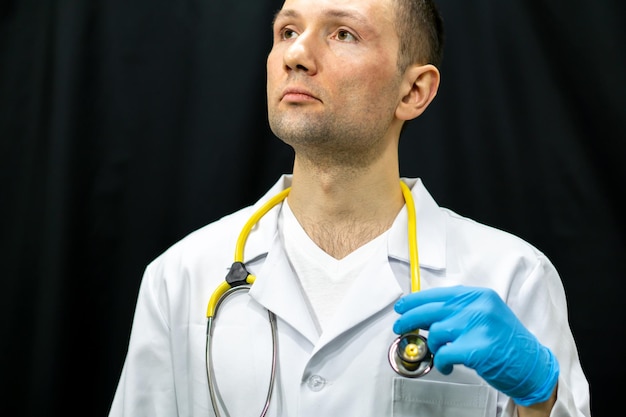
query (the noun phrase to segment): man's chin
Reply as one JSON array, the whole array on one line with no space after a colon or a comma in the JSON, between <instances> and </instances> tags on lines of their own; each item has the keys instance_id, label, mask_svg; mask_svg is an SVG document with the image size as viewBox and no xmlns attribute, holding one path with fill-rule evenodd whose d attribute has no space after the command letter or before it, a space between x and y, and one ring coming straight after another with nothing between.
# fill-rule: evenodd
<instances>
[{"instance_id":1,"label":"man's chin","mask_svg":"<svg viewBox=\"0 0 626 417\"><path fill-rule=\"evenodd\" d=\"M302 138L306 136L311 136L313 137L322 135L323 131L328 130L324 128L327 124L319 122L321 121L311 115L303 114L282 114L281 117L274 117L269 119L270 126L275 135L281 138L287 138L291 137L296 138Z\"/></svg>"}]
</instances>

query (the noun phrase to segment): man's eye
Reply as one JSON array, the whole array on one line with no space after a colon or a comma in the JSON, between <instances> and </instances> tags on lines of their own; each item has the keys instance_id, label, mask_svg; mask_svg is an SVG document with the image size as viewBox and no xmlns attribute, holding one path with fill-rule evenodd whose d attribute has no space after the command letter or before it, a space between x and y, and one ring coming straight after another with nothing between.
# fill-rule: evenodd
<instances>
[{"instance_id":1,"label":"man's eye","mask_svg":"<svg viewBox=\"0 0 626 417\"><path fill-rule=\"evenodd\" d=\"M341 41L351 42L355 42L357 40L355 36L353 34L346 30L339 30L337 33L336 38Z\"/></svg>"},{"instance_id":2,"label":"man's eye","mask_svg":"<svg viewBox=\"0 0 626 417\"><path fill-rule=\"evenodd\" d=\"M298 35L294 30L288 29L283 29L281 33L281 38L285 40L289 39L293 39L297 37Z\"/></svg>"}]
</instances>

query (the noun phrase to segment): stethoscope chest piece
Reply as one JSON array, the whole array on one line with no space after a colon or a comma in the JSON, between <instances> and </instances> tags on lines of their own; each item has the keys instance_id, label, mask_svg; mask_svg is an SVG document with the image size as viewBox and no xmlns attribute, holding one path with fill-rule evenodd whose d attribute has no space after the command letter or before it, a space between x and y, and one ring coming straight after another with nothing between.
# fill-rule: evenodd
<instances>
[{"instance_id":1,"label":"stethoscope chest piece","mask_svg":"<svg viewBox=\"0 0 626 417\"><path fill-rule=\"evenodd\" d=\"M426 338L416 333L407 333L396 338L389 348L388 356L390 364L396 373L405 377L414 378L420 377L427 374L432 369L433 361L433 355L427 345Z\"/></svg>"}]
</instances>

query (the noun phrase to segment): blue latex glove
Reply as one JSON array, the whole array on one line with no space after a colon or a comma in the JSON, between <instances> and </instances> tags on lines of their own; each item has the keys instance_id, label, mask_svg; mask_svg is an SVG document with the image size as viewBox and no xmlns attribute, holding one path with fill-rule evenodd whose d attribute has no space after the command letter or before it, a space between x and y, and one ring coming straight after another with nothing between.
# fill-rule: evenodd
<instances>
[{"instance_id":1,"label":"blue latex glove","mask_svg":"<svg viewBox=\"0 0 626 417\"><path fill-rule=\"evenodd\" d=\"M430 289L410 294L400 299L394 307L401 316L393 326L394 333L401 334L418 329L428 330L428 345L434 356L434 365L442 374L450 374L454 364L462 364L473 369L492 386L510 397L519 405L526 406L545 401L550 397L558 379L559 365L553 353L539 342L522 324L494 290L483 288L457 286Z\"/></svg>"}]
</instances>

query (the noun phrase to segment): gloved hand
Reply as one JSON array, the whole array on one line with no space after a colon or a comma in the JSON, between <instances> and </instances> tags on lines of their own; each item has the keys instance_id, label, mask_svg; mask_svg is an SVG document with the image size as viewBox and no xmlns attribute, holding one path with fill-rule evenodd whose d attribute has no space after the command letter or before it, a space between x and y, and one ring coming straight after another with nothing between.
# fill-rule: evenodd
<instances>
[{"instance_id":1,"label":"gloved hand","mask_svg":"<svg viewBox=\"0 0 626 417\"><path fill-rule=\"evenodd\" d=\"M550 397L558 379L559 365L553 353L539 342L522 324L497 293L490 289L460 286L429 289L403 296L395 305L395 310L402 316L394 323L394 333L401 334L418 329L428 330L428 347L434 355L434 365L442 374L450 374L454 364L462 364L473 369L492 386L510 397L519 405L526 406L545 401Z\"/></svg>"}]
</instances>

